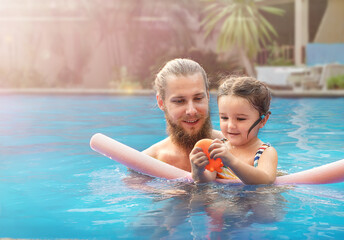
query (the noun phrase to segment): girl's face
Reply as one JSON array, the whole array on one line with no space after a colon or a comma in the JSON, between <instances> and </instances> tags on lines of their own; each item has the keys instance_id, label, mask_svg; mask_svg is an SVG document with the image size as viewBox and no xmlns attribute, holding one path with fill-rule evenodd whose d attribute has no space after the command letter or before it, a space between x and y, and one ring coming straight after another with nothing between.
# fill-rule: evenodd
<instances>
[{"instance_id":1,"label":"girl's face","mask_svg":"<svg viewBox=\"0 0 344 240\"><path fill-rule=\"evenodd\" d=\"M250 104L248 100L242 97L230 95L219 97L218 104L221 130L223 134L228 140L232 146L238 146L243 145L247 143L251 140L256 138L258 134L259 128L262 128L266 122L263 121L253 128L248 136L248 132L249 130L254 123L254 122L258 120L260 116L258 111Z\"/></svg>"}]
</instances>

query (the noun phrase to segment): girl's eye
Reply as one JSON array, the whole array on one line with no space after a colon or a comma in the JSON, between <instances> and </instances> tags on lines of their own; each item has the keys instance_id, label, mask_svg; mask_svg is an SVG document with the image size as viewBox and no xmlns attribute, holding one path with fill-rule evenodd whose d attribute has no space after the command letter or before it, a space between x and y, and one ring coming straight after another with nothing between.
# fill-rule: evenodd
<instances>
[{"instance_id":1,"label":"girl's eye","mask_svg":"<svg viewBox=\"0 0 344 240\"><path fill-rule=\"evenodd\" d=\"M199 101L203 100L203 97L199 97L195 98L195 101Z\"/></svg>"},{"instance_id":2,"label":"girl's eye","mask_svg":"<svg viewBox=\"0 0 344 240\"><path fill-rule=\"evenodd\" d=\"M237 118L238 121L243 121L247 119L244 118Z\"/></svg>"},{"instance_id":3,"label":"girl's eye","mask_svg":"<svg viewBox=\"0 0 344 240\"><path fill-rule=\"evenodd\" d=\"M221 116L220 118L223 120L228 120L228 117Z\"/></svg>"}]
</instances>

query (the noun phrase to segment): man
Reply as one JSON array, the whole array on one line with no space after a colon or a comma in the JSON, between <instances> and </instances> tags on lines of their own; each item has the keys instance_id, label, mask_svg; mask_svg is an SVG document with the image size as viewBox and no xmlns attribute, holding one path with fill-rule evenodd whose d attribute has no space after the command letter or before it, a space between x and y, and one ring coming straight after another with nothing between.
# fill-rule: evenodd
<instances>
[{"instance_id":1,"label":"man","mask_svg":"<svg viewBox=\"0 0 344 240\"><path fill-rule=\"evenodd\" d=\"M157 102L159 107L165 114L167 126L168 137L145 150L143 152L148 155L174 166L187 171L191 172L191 166L189 158L189 154L197 141L204 138L223 138L222 133L212 129L209 108L209 83L204 69L197 63L188 59L175 59L168 62L157 75L155 81L155 86Z\"/></svg>"}]
</instances>

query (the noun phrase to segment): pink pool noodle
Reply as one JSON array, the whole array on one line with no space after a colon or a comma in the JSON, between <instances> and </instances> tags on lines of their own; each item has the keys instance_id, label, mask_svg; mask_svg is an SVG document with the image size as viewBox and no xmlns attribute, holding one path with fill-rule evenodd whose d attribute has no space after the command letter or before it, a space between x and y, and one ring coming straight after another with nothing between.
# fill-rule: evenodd
<instances>
[{"instance_id":1,"label":"pink pool noodle","mask_svg":"<svg viewBox=\"0 0 344 240\"><path fill-rule=\"evenodd\" d=\"M92 149L136 171L152 176L169 179L173 179L189 177L190 173L163 162L155 159L132 148L117 141L102 134L98 133L91 138L90 145Z\"/></svg>"},{"instance_id":2,"label":"pink pool noodle","mask_svg":"<svg viewBox=\"0 0 344 240\"><path fill-rule=\"evenodd\" d=\"M126 166L136 171L152 176L169 179L177 179L182 178L191 179L190 173L158 160L147 155L121 143L102 134L98 133L91 138L90 145L92 149ZM344 159L341 160L300 172L278 177L276 179L275 184L323 184L343 182L344 180ZM242 183L239 179L218 179L215 181L222 183Z\"/></svg>"}]
</instances>

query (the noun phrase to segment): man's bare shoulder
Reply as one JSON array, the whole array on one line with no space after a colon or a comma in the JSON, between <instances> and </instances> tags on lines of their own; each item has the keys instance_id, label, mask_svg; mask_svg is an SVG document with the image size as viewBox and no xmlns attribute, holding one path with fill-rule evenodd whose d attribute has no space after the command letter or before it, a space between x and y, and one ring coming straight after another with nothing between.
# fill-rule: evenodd
<instances>
[{"instance_id":1,"label":"man's bare shoulder","mask_svg":"<svg viewBox=\"0 0 344 240\"><path fill-rule=\"evenodd\" d=\"M169 143L169 138L166 138L154 144L148 148L143 151L142 152L152 157L157 158L159 155L160 151L161 151L167 147Z\"/></svg>"},{"instance_id":2,"label":"man's bare shoulder","mask_svg":"<svg viewBox=\"0 0 344 240\"><path fill-rule=\"evenodd\" d=\"M224 137L221 131L215 130L213 128L212 133L211 139L212 138L213 139L218 138L216 139L220 139L224 138Z\"/></svg>"},{"instance_id":3,"label":"man's bare shoulder","mask_svg":"<svg viewBox=\"0 0 344 240\"><path fill-rule=\"evenodd\" d=\"M191 167L189 158L189 154L185 152L182 148L173 143L169 137L153 145L147 149L142 152L154 158L164 162L173 166L190 172L191 171Z\"/></svg>"}]
</instances>

